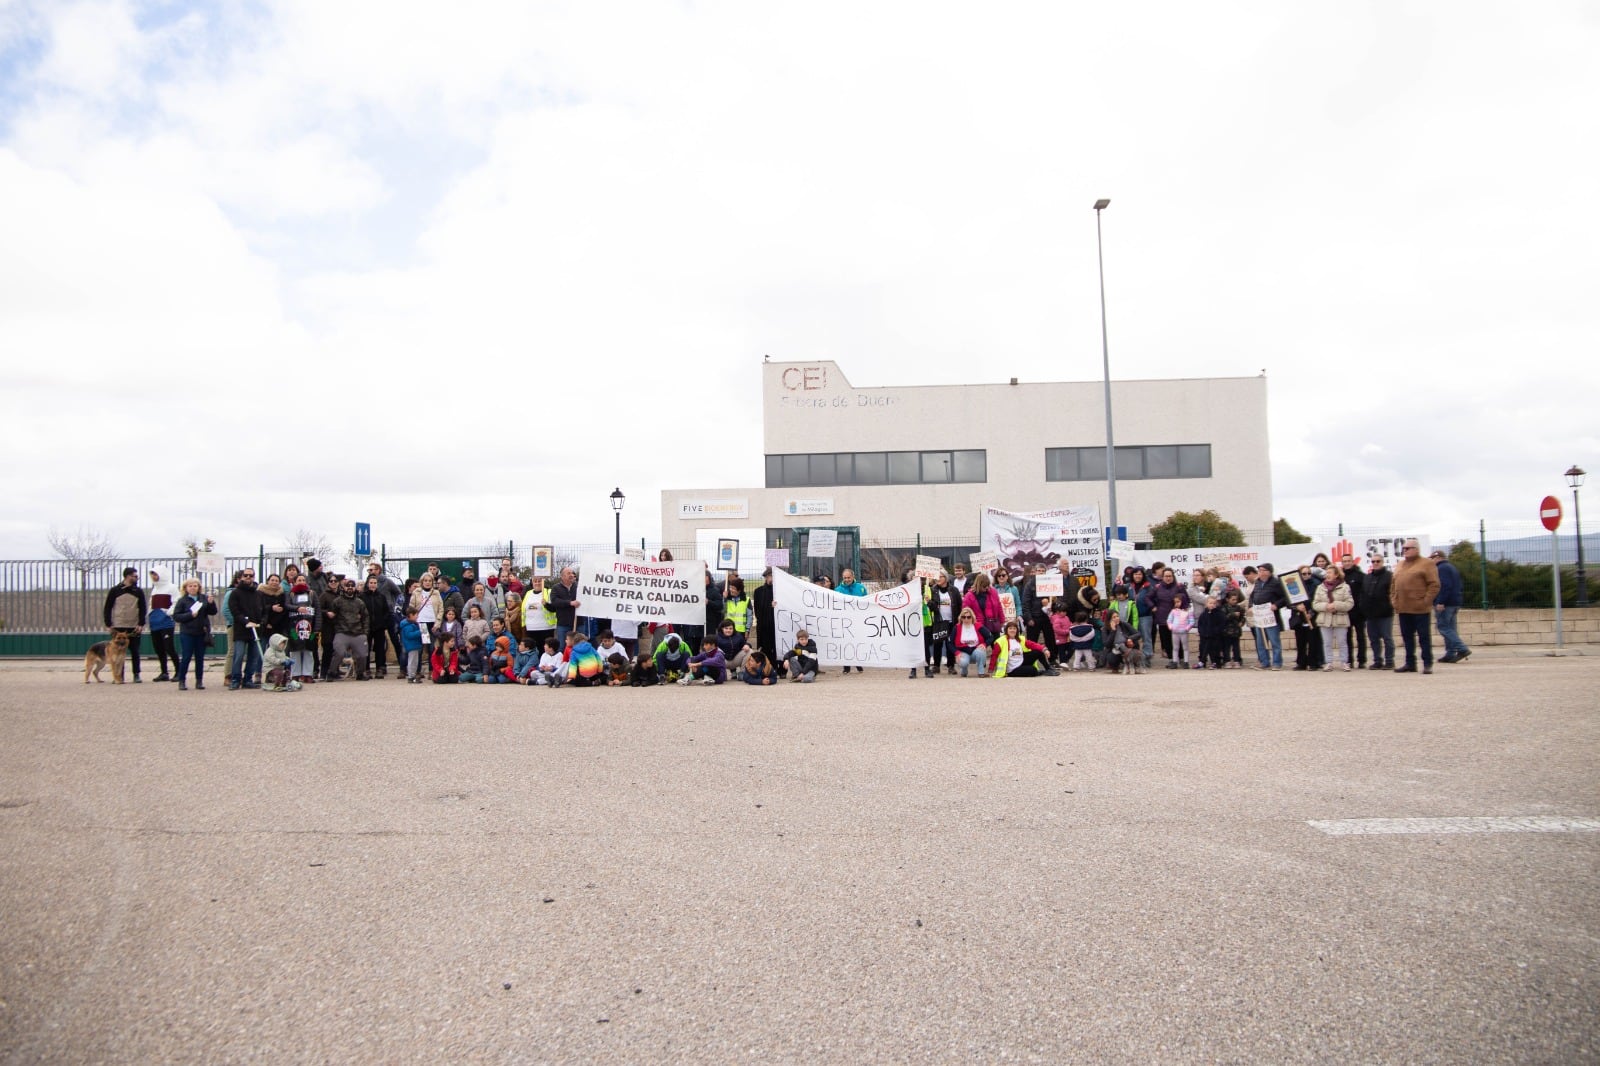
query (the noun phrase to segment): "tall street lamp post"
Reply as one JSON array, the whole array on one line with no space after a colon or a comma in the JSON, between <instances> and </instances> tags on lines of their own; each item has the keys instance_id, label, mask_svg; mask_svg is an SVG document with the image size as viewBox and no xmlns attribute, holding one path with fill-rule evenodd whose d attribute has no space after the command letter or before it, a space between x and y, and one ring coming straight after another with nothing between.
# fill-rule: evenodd
<instances>
[{"instance_id":1,"label":"tall street lamp post","mask_svg":"<svg viewBox=\"0 0 1600 1066\"><path fill-rule=\"evenodd\" d=\"M1110 199L1100 199L1095 202L1101 307L1106 433L1106 455L1108 498L1108 524L1113 537L1118 536L1119 527L1117 510L1116 481L1108 338L1107 331L1103 255L1103 239L1101 233L1101 212L1110 205Z\"/></svg>"},{"instance_id":2,"label":"tall street lamp post","mask_svg":"<svg viewBox=\"0 0 1600 1066\"><path fill-rule=\"evenodd\" d=\"M620 517L625 501L625 496L618 486L609 497L611 505L615 513L616 527L615 554L621 555Z\"/></svg>"},{"instance_id":3,"label":"tall street lamp post","mask_svg":"<svg viewBox=\"0 0 1600 1066\"><path fill-rule=\"evenodd\" d=\"M1573 491L1575 535L1577 550L1577 567L1576 571L1577 587L1576 607L1588 606L1587 588L1581 529L1581 513L1579 509L1579 488L1583 485L1586 475L1586 471L1574 464L1565 474L1566 480Z\"/></svg>"}]
</instances>

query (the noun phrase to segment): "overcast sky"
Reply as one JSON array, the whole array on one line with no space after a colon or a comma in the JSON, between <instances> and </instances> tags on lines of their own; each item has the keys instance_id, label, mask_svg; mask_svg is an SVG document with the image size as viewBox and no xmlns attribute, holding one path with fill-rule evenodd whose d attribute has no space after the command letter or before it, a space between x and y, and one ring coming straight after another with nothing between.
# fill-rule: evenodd
<instances>
[{"instance_id":1,"label":"overcast sky","mask_svg":"<svg viewBox=\"0 0 1600 1066\"><path fill-rule=\"evenodd\" d=\"M610 541L612 487L625 490L624 538L659 537L659 489L761 484L760 359L833 359L858 386L1100 378L1093 200L1103 196L1112 372L1132 378L1269 374L1275 511L1303 529L1386 526L1443 535L1534 529L1535 503L1573 462L1600 473L1600 196L1600 8L1591 3L1145 4L328 2L214 4L0 0L0 435L8 452L0 556L47 556L46 529L99 525L128 553L172 553L190 532L242 552L310 527L345 543L357 518L389 544ZM1085 443L1095 443L1101 413L1086 410Z\"/></svg>"}]
</instances>

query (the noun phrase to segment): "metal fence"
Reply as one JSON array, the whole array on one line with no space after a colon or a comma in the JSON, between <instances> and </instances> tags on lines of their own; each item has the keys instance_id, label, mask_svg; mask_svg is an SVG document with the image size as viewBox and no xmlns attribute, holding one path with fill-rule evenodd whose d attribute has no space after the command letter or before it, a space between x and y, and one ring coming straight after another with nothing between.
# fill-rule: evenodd
<instances>
[{"instance_id":1,"label":"metal fence","mask_svg":"<svg viewBox=\"0 0 1600 1066\"><path fill-rule=\"evenodd\" d=\"M176 584L196 575L210 591L225 585L238 569L253 568L261 579L301 560L293 551L261 548L252 556L227 556L223 574L199 574L189 558L122 558L81 566L64 559L0 561L0 633L87 633L103 631L104 600L126 566L136 568L144 585L153 569ZM1532 523L1475 529L1458 535L1429 537L1433 546L1445 550L1462 571L1468 608L1550 607L1553 601L1552 536ZM825 573L834 578L848 565L868 584L896 582L918 554L938 556L948 565L965 564L980 548L974 539L875 535L870 528L842 535L834 556L816 560L805 555L806 535L773 528L762 538L768 547L787 549L790 568L805 574ZM458 579L464 565L472 565L481 578L497 573L501 559L510 558L517 573L527 575L535 548L550 547L555 569L576 564L586 554L611 554L615 542L534 545L506 539L468 544L419 546L375 546L375 558L399 581L431 562ZM1375 542L1402 538L1420 531L1344 527L1300 531L1328 546L1335 555L1345 549L1362 556ZM1563 601L1568 607L1578 603L1576 538L1568 532L1554 542L1562 571ZM623 546L640 548L653 558L666 548L679 560L696 558L695 542L642 543L636 540ZM1584 536L1583 555L1586 563L1600 556L1600 533ZM1246 546L1272 544L1272 530L1244 530ZM348 558L326 562L329 570L356 575L362 567ZM1600 588L1586 566L1587 601L1600 599ZM759 573L766 559L742 559L740 570ZM1135 544L1149 543L1149 530L1132 531Z\"/></svg>"}]
</instances>

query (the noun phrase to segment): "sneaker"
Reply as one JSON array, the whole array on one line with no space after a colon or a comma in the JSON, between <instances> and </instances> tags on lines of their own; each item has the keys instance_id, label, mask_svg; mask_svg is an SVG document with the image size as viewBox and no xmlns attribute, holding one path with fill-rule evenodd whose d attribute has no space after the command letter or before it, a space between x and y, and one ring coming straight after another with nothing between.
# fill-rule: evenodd
<instances>
[{"instance_id":1,"label":"sneaker","mask_svg":"<svg viewBox=\"0 0 1600 1066\"><path fill-rule=\"evenodd\" d=\"M228 691L236 691L240 689L240 683L236 681L230 680L226 686Z\"/></svg>"},{"instance_id":2,"label":"sneaker","mask_svg":"<svg viewBox=\"0 0 1600 1066\"><path fill-rule=\"evenodd\" d=\"M713 678L708 676L701 679L701 685L715 685L717 681Z\"/></svg>"},{"instance_id":3,"label":"sneaker","mask_svg":"<svg viewBox=\"0 0 1600 1066\"><path fill-rule=\"evenodd\" d=\"M692 679L686 676L678 679L677 684L681 686L688 686L692 681Z\"/></svg>"},{"instance_id":4,"label":"sneaker","mask_svg":"<svg viewBox=\"0 0 1600 1066\"><path fill-rule=\"evenodd\" d=\"M1470 649L1467 649L1457 654L1455 661L1458 662L1464 662L1472 653Z\"/></svg>"}]
</instances>

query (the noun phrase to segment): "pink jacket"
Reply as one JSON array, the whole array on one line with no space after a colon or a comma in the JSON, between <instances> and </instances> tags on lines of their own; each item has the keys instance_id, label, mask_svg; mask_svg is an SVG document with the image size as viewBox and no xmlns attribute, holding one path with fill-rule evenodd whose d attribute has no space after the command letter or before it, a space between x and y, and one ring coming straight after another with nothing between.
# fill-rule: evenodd
<instances>
[{"instance_id":1,"label":"pink jacket","mask_svg":"<svg viewBox=\"0 0 1600 1066\"><path fill-rule=\"evenodd\" d=\"M997 635L1003 630L1005 618L998 594L990 587L980 600L974 591L969 591L963 599L963 606L972 609L980 628L987 629L991 636Z\"/></svg>"}]
</instances>

